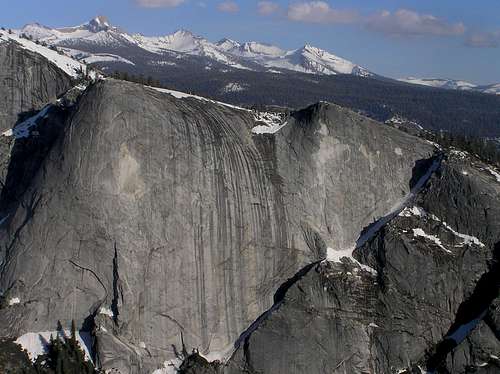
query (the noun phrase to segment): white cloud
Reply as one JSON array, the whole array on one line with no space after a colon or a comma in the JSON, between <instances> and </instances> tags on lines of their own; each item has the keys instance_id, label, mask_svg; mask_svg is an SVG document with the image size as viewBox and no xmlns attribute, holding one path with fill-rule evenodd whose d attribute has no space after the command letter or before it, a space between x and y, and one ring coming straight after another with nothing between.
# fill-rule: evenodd
<instances>
[{"instance_id":1,"label":"white cloud","mask_svg":"<svg viewBox=\"0 0 500 374\"><path fill-rule=\"evenodd\" d=\"M270 1L259 1L257 5L257 9L259 14L264 16L268 16L273 14L277 12L280 8L278 4L274 2Z\"/></svg>"},{"instance_id":2,"label":"white cloud","mask_svg":"<svg viewBox=\"0 0 500 374\"><path fill-rule=\"evenodd\" d=\"M136 1L139 6L151 8L173 7L177 7L185 2L185 0L136 0Z\"/></svg>"},{"instance_id":3,"label":"white cloud","mask_svg":"<svg viewBox=\"0 0 500 374\"><path fill-rule=\"evenodd\" d=\"M219 11L224 12L231 13L235 13L239 11L239 6L233 1L225 1L220 3L219 3L217 8L218 8Z\"/></svg>"},{"instance_id":4,"label":"white cloud","mask_svg":"<svg viewBox=\"0 0 500 374\"><path fill-rule=\"evenodd\" d=\"M307 2L295 3L289 5L288 12L288 20L312 23L354 23L359 17L357 11L347 10L338 10L333 8L327 3L323 1L311 1Z\"/></svg>"},{"instance_id":5,"label":"white cloud","mask_svg":"<svg viewBox=\"0 0 500 374\"><path fill-rule=\"evenodd\" d=\"M417 35L455 36L464 34L465 30L463 23L457 23L453 24L429 14L423 14L410 10L404 9L400 9L394 12L383 11L368 17L365 21L365 25L371 30L390 35L410 36Z\"/></svg>"},{"instance_id":6,"label":"white cloud","mask_svg":"<svg viewBox=\"0 0 500 374\"><path fill-rule=\"evenodd\" d=\"M389 11L383 11L367 16L362 16L357 10L341 10L334 8L324 1L307 1L293 3L289 5L287 16L289 20L309 23L332 24L340 23L347 24L355 24L367 27L370 30L388 35L410 36L421 35L454 36L465 34L466 29L463 23L451 23L430 14L424 14L414 11L406 9L400 9L393 12ZM488 43L492 44L491 39Z\"/></svg>"},{"instance_id":7,"label":"white cloud","mask_svg":"<svg viewBox=\"0 0 500 374\"><path fill-rule=\"evenodd\" d=\"M465 40L465 44L470 47L483 48L495 48L500 46L500 30L495 32L474 32L469 34Z\"/></svg>"}]
</instances>

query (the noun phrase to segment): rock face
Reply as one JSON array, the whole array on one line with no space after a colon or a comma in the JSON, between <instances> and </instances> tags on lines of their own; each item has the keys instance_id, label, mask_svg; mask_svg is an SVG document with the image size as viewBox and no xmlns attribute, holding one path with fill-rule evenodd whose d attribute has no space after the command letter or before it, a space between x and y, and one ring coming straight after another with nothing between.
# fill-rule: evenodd
<instances>
[{"instance_id":1,"label":"rock face","mask_svg":"<svg viewBox=\"0 0 500 374\"><path fill-rule=\"evenodd\" d=\"M416 206L404 210L354 253L359 260L377 270L376 277L346 258L340 264L324 261L312 268L288 290L280 307L271 312L245 339L222 372L229 373L378 373L410 373L423 371L444 373L498 372L499 333L497 325L499 285L498 254L500 239L498 215L500 207L500 184L489 171L488 166L468 155L451 153L442 163L439 170L412 202ZM459 344L455 352L447 356ZM485 322L478 322L485 316Z\"/></svg>"},{"instance_id":2,"label":"rock face","mask_svg":"<svg viewBox=\"0 0 500 374\"><path fill-rule=\"evenodd\" d=\"M68 90L72 85L71 78L54 65L40 55L21 48L16 43L0 41L0 133L13 127L22 116L26 116L33 111L37 111L60 95Z\"/></svg>"},{"instance_id":3,"label":"rock face","mask_svg":"<svg viewBox=\"0 0 500 374\"><path fill-rule=\"evenodd\" d=\"M499 366L500 205L500 178L496 170L465 152L438 149L429 143L329 103L320 103L291 114L277 132L265 131L251 111L179 93L168 93L135 84L108 79L94 84L82 94L71 90L26 139L1 138L0 147L0 341L14 351L13 339L27 333L55 330L58 321L67 328L74 319L81 330L92 332L95 361L101 368L124 374L159 374L175 371L192 374L387 373L497 373ZM39 56L7 43L0 44L0 70L0 94L5 96L0 112L8 129L24 111L40 108L70 87L70 78ZM259 124L259 135L251 131Z\"/></svg>"},{"instance_id":4,"label":"rock face","mask_svg":"<svg viewBox=\"0 0 500 374\"><path fill-rule=\"evenodd\" d=\"M250 130L257 125L251 112L193 98L180 99L139 85L106 79L87 90L57 143L51 150L13 214L1 227L2 264L0 286L6 298L19 298L20 303L4 308L0 317L0 332L10 336L54 329L57 320L67 326L73 318L84 330L95 326L97 360L106 369L117 368L123 373L150 373L168 359L175 359L183 338L187 351L195 348L207 356L229 351L242 333L285 292L283 284L305 266L324 258L327 250L352 248L362 229L393 209L408 193L425 160L432 158L434 146L331 104L321 103L293 114L279 133L256 135ZM299 298L301 283L315 295L313 301L325 306L335 301L334 295L318 300L325 292L320 270L310 271L285 296ZM346 319L341 322L350 328L340 339L365 361L370 334L365 331L360 345L358 332L365 321L353 322ZM302 299L292 315L282 317L279 325L271 325L277 335L296 327L293 321L302 317L309 299ZM345 286L361 299L377 293L373 275L362 272L359 289L353 285ZM325 319L316 326L330 332L332 345L342 328ZM276 368L280 361L259 363L264 372L298 372L296 368L291 371ZM368 309L370 304L361 301L348 307L356 312L349 317ZM260 327L249 339L249 350L257 349L252 342L262 331ZM305 335L310 329L304 324L301 329ZM287 302L277 311L285 313ZM301 368L307 360L304 353Z\"/></svg>"}]
</instances>

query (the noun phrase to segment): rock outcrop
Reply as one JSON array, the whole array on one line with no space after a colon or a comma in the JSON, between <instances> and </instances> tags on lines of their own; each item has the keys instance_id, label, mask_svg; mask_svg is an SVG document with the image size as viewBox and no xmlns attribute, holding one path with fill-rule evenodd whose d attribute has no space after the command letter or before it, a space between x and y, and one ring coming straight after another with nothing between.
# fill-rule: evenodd
<instances>
[{"instance_id":1,"label":"rock outcrop","mask_svg":"<svg viewBox=\"0 0 500 374\"><path fill-rule=\"evenodd\" d=\"M20 120L39 110L72 87L72 79L55 65L39 54L24 49L15 42L0 41L0 133L13 127Z\"/></svg>"},{"instance_id":2,"label":"rock outcrop","mask_svg":"<svg viewBox=\"0 0 500 374\"><path fill-rule=\"evenodd\" d=\"M74 89L36 121L36 126L19 139L2 137L0 144L0 341L10 350L15 349L14 339L25 334L55 330L59 320L63 328L75 321L80 331L93 333L93 361L105 370L124 374L179 373L201 374L404 373L496 373L500 365L499 269L500 233L500 180L499 172L470 154L442 148L332 104L320 103L290 114L285 122L264 126L258 119L274 117L204 99L107 78L84 90ZM0 44L0 94L6 98L0 105L0 130L13 127L27 111L40 109L70 88L71 79L46 60L9 42Z\"/></svg>"},{"instance_id":3,"label":"rock outcrop","mask_svg":"<svg viewBox=\"0 0 500 374\"><path fill-rule=\"evenodd\" d=\"M188 351L195 348L207 356L229 351L241 333L274 304L276 289L306 265L324 258L328 247L339 249L353 247L361 229L387 213L409 193L413 176L422 170L421 161L432 158L434 146L331 104L321 103L293 114L278 134L253 135L251 129L256 125L252 112L194 98L179 99L143 86L106 79L93 86L83 96L74 115L31 183L14 215L3 226L0 241L4 249L0 285L7 298L19 297L21 303L5 308L0 319L3 335L19 336L27 332L49 330L58 319L66 326L74 318L82 328L97 324L98 359L104 368L119 367L123 373L148 373L176 355L182 336Z\"/></svg>"},{"instance_id":4,"label":"rock outcrop","mask_svg":"<svg viewBox=\"0 0 500 374\"><path fill-rule=\"evenodd\" d=\"M500 185L484 163L464 153L451 152L425 187L404 210L366 243L355 251L355 258L377 270L374 276L346 258L339 262L324 261L313 267L288 290L281 305L270 313L241 343L238 349L221 373L240 373L402 373L425 372L448 373L492 373L498 371L499 336L497 325L499 287L498 254L500 239L498 216L500 207Z\"/></svg>"}]
</instances>

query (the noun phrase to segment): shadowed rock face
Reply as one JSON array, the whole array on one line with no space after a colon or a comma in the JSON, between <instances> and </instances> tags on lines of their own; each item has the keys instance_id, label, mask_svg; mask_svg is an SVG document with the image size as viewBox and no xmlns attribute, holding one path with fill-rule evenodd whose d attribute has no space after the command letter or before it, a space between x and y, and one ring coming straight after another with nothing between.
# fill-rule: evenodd
<instances>
[{"instance_id":1,"label":"shadowed rock face","mask_svg":"<svg viewBox=\"0 0 500 374\"><path fill-rule=\"evenodd\" d=\"M21 303L2 310L0 325L3 334L17 336L26 332L51 330L58 319L65 325L74 319L85 328L95 319L98 361L106 368L117 367L124 373L147 373L175 355L172 345L180 345L182 336L189 352L194 347L204 354L225 351L260 314L271 307L276 289L305 265L323 258L327 247L342 249L353 247L361 229L392 209L407 194L417 161L432 157L433 147L420 140L330 104L321 103L294 114L278 134L254 135L250 130L256 125L250 112L195 99L180 99L134 84L109 80L100 82L86 92L63 135L50 152L13 218L2 228L0 240L4 262L1 269L0 286L6 297L20 297ZM370 294L374 286L368 282L364 288ZM356 337L347 333L345 342Z\"/></svg>"},{"instance_id":2,"label":"shadowed rock face","mask_svg":"<svg viewBox=\"0 0 500 374\"><path fill-rule=\"evenodd\" d=\"M11 156L19 150L14 149L14 140L1 135L5 131L14 127L18 122L41 108L71 87L71 78L54 65L41 56L23 49L15 43L1 42L0 43L0 192L7 180L11 163Z\"/></svg>"},{"instance_id":3,"label":"shadowed rock face","mask_svg":"<svg viewBox=\"0 0 500 374\"><path fill-rule=\"evenodd\" d=\"M14 43L0 42L0 133L13 127L21 115L35 110L39 110L49 102L68 90L72 85L71 78L42 56L24 49Z\"/></svg>"}]
</instances>

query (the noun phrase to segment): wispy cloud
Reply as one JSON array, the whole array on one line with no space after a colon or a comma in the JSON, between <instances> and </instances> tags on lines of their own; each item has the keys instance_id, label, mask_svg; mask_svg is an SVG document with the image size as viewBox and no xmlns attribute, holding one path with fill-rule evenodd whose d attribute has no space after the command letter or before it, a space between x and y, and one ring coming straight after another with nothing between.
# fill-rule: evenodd
<instances>
[{"instance_id":1,"label":"wispy cloud","mask_svg":"<svg viewBox=\"0 0 500 374\"><path fill-rule=\"evenodd\" d=\"M467 35L465 42L466 46L478 48L496 48L500 46L500 30L493 32L473 32Z\"/></svg>"},{"instance_id":2,"label":"wispy cloud","mask_svg":"<svg viewBox=\"0 0 500 374\"><path fill-rule=\"evenodd\" d=\"M455 36L464 34L465 28L464 23L450 23L444 20L430 14L422 14L415 11L404 9L400 9L394 12L383 11L366 18L365 25L371 30L390 35L408 36L423 35L446 36Z\"/></svg>"},{"instance_id":3,"label":"wispy cloud","mask_svg":"<svg viewBox=\"0 0 500 374\"><path fill-rule=\"evenodd\" d=\"M341 10L333 8L327 3L323 1L310 1L308 2L293 3L289 5L287 15L289 20L310 23L321 23L325 24L332 23L354 23L359 17L358 12L350 10Z\"/></svg>"},{"instance_id":4,"label":"wispy cloud","mask_svg":"<svg viewBox=\"0 0 500 374\"><path fill-rule=\"evenodd\" d=\"M370 15L362 15L356 10L352 10L338 9L334 8L324 1L306 1L289 4L287 15L289 20L294 21L310 23L329 24L353 24L365 27L369 30L387 35L410 36L422 35L445 36L452 36L463 35L466 29L463 23L452 23L431 14L425 14L406 9L399 9L393 12L384 10Z\"/></svg>"},{"instance_id":5,"label":"wispy cloud","mask_svg":"<svg viewBox=\"0 0 500 374\"><path fill-rule=\"evenodd\" d=\"M136 2L139 6L151 8L161 8L176 7L184 3L186 1L184 0L136 0Z\"/></svg>"},{"instance_id":6,"label":"wispy cloud","mask_svg":"<svg viewBox=\"0 0 500 374\"><path fill-rule=\"evenodd\" d=\"M276 3L271 1L259 1L257 4L257 9L259 14L265 16L269 16L274 14L278 12L280 8L279 4Z\"/></svg>"},{"instance_id":7,"label":"wispy cloud","mask_svg":"<svg viewBox=\"0 0 500 374\"><path fill-rule=\"evenodd\" d=\"M239 11L239 7L238 4L233 1L225 1L220 3L219 3L217 7L219 11L224 12L231 13L235 13Z\"/></svg>"}]
</instances>

